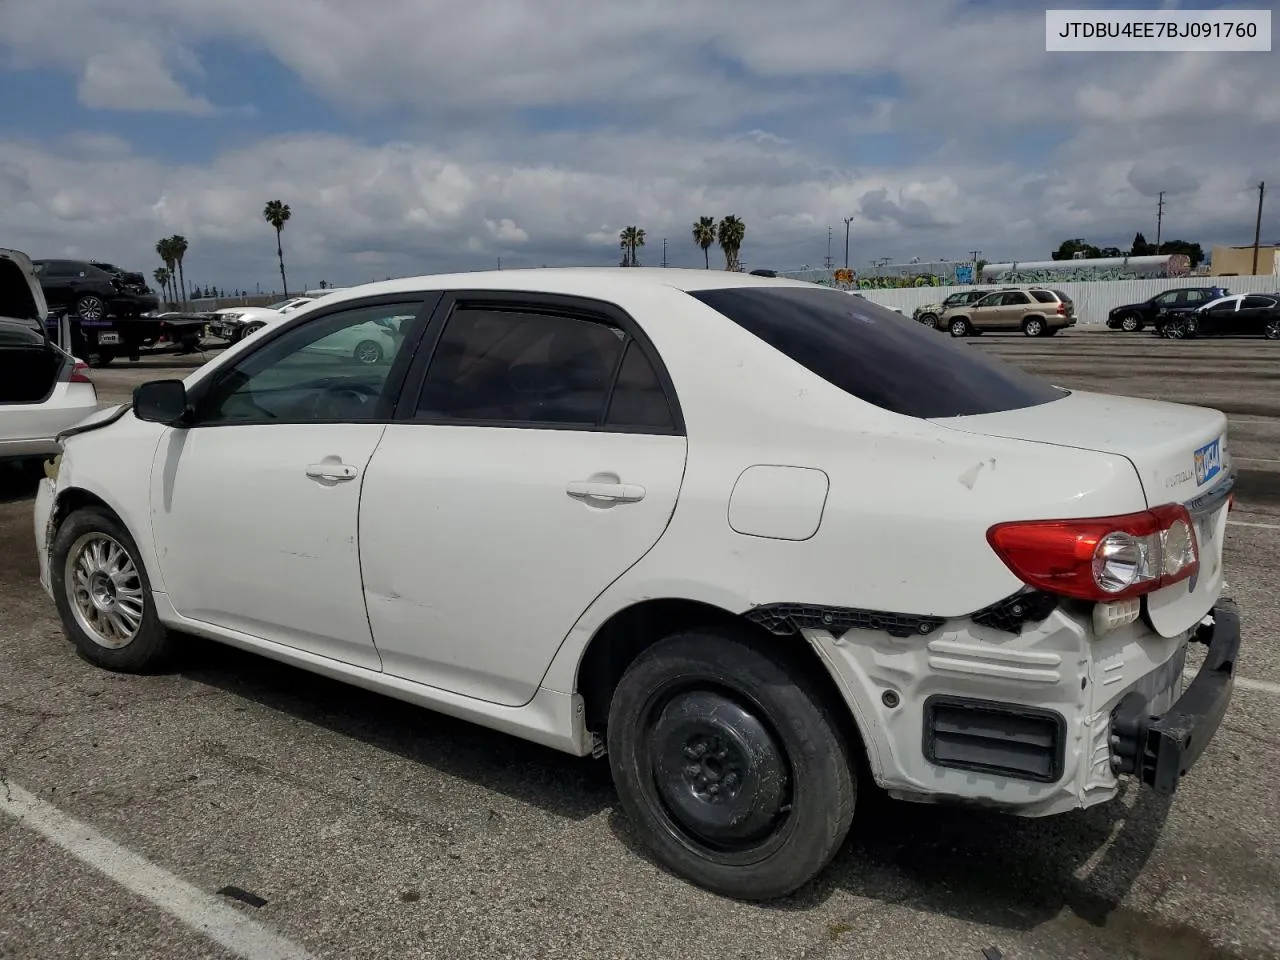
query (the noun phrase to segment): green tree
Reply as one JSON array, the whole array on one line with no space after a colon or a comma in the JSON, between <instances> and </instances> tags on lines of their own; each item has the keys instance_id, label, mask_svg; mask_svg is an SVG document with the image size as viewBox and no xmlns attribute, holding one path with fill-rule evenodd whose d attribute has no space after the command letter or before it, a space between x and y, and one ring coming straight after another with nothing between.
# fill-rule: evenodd
<instances>
[{"instance_id":1,"label":"green tree","mask_svg":"<svg viewBox=\"0 0 1280 960\"><path fill-rule=\"evenodd\" d=\"M717 238L726 260L726 270L736 272L740 270L739 254L745 235L745 224L736 214L723 217L717 227Z\"/></svg>"},{"instance_id":2,"label":"green tree","mask_svg":"<svg viewBox=\"0 0 1280 960\"><path fill-rule=\"evenodd\" d=\"M622 265L633 267L639 266L637 254L637 249L645 245L645 232L642 228L633 225L623 228L619 235L620 245L624 252Z\"/></svg>"},{"instance_id":3,"label":"green tree","mask_svg":"<svg viewBox=\"0 0 1280 960\"><path fill-rule=\"evenodd\" d=\"M1193 270L1204 260L1205 254L1200 244L1182 240L1166 240L1161 242L1161 254L1186 254L1190 261L1190 266Z\"/></svg>"},{"instance_id":4,"label":"green tree","mask_svg":"<svg viewBox=\"0 0 1280 960\"><path fill-rule=\"evenodd\" d=\"M709 269L709 248L716 243L717 235L715 217L703 216L693 224L692 231L693 238L704 254L704 263L705 269Z\"/></svg>"},{"instance_id":5,"label":"green tree","mask_svg":"<svg viewBox=\"0 0 1280 960\"><path fill-rule=\"evenodd\" d=\"M176 276L177 259L171 236L158 240L155 247L157 254L165 265L169 280L170 289L173 293L173 302L177 302Z\"/></svg>"},{"instance_id":6,"label":"green tree","mask_svg":"<svg viewBox=\"0 0 1280 960\"><path fill-rule=\"evenodd\" d=\"M167 267L159 267L153 273L154 279L164 295L166 300L170 299L169 284L171 276Z\"/></svg>"},{"instance_id":7,"label":"green tree","mask_svg":"<svg viewBox=\"0 0 1280 960\"><path fill-rule=\"evenodd\" d=\"M1156 251L1155 245L1147 242L1142 232L1136 232L1129 255L1135 257L1153 255Z\"/></svg>"},{"instance_id":8,"label":"green tree","mask_svg":"<svg viewBox=\"0 0 1280 960\"><path fill-rule=\"evenodd\" d=\"M275 230L277 238L277 251L280 273L282 279L283 295L288 298L287 282L283 258L281 236L284 227L291 217L291 210L289 205L277 200L273 200L266 203L263 212L263 217Z\"/></svg>"},{"instance_id":9,"label":"green tree","mask_svg":"<svg viewBox=\"0 0 1280 960\"><path fill-rule=\"evenodd\" d=\"M1067 260L1076 259L1076 254L1081 253L1084 258L1098 258L1101 253L1099 248L1081 238L1065 240L1051 256L1053 260Z\"/></svg>"},{"instance_id":10,"label":"green tree","mask_svg":"<svg viewBox=\"0 0 1280 960\"><path fill-rule=\"evenodd\" d=\"M179 287L181 291L181 298L184 303L188 300L188 295L183 266L183 262L188 246L188 240L183 235L173 235L170 239L178 271Z\"/></svg>"}]
</instances>

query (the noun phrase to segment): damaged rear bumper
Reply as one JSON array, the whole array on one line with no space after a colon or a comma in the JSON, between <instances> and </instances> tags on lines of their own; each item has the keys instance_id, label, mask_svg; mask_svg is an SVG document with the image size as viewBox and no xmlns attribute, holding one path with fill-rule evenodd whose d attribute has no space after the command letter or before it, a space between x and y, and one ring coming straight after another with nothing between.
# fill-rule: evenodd
<instances>
[{"instance_id":1,"label":"damaged rear bumper","mask_svg":"<svg viewBox=\"0 0 1280 960\"><path fill-rule=\"evenodd\" d=\"M1229 705L1234 685L1234 669L1240 643L1239 611L1233 600L1220 600L1191 638L1208 646L1206 659L1195 677L1175 703L1163 714L1153 714L1144 695L1137 692L1128 693L1113 710L1111 727L1112 767L1118 773L1131 774L1160 794L1168 795L1175 792L1183 775L1192 767L1203 753L1219 727Z\"/></svg>"}]
</instances>

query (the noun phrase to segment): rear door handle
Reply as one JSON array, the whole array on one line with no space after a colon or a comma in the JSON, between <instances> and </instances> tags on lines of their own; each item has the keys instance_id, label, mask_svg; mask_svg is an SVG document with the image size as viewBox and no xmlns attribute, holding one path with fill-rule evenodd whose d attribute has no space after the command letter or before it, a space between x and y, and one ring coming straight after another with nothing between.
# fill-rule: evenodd
<instances>
[{"instance_id":1,"label":"rear door handle","mask_svg":"<svg viewBox=\"0 0 1280 960\"><path fill-rule=\"evenodd\" d=\"M569 496L581 499L590 499L617 502L636 502L643 499L646 492L644 487L634 484L616 483L593 481L574 481L567 484L566 491Z\"/></svg>"},{"instance_id":2,"label":"rear door handle","mask_svg":"<svg viewBox=\"0 0 1280 960\"><path fill-rule=\"evenodd\" d=\"M356 467L345 463L329 462L324 462L310 465L306 468L306 475L312 479L334 482L343 482L353 480L357 475L358 471Z\"/></svg>"}]
</instances>

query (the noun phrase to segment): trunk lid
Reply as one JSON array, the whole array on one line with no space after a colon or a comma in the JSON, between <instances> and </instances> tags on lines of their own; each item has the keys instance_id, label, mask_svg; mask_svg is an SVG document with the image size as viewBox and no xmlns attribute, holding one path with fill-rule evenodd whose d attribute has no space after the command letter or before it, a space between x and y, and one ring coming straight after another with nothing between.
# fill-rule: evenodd
<instances>
[{"instance_id":1,"label":"trunk lid","mask_svg":"<svg viewBox=\"0 0 1280 960\"><path fill-rule=\"evenodd\" d=\"M934 424L969 433L1095 451L1126 457L1134 467L1149 507L1172 503L1186 504L1193 515L1202 566L1197 576L1148 595L1145 605L1152 624L1163 636L1173 636L1193 627L1208 613L1220 594L1223 579L1222 554L1227 511L1226 488L1231 471L1227 445L1227 418L1222 412L1202 407L1078 391L1050 403L998 413L932 420Z\"/></svg>"},{"instance_id":2,"label":"trunk lid","mask_svg":"<svg viewBox=\"0 0 1280 960\"><path fill-rule=\"evenodd\" d=\"M21 320L31 321L33 329L43 330L48 311L46 301L32 262L26 254L16 250L0 248L0 316Z\"/></svg>"}]
</instances>

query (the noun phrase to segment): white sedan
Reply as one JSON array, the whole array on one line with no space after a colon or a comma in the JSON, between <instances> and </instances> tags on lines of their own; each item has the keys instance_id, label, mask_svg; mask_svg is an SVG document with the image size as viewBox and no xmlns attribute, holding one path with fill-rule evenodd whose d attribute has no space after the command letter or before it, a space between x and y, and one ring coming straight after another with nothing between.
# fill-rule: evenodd
<instances>
[{"instance_id":1,"label":"white sedan","mask_svg":"<svg viewBox=\"0 0 1280 960\"><path fill-rule=\"evenodd\" d=\"M317 298L309 296L291 298L261 307L227 307L216 310L208 327L210 334L233 343L237 342L242 338L256 332L269 322L314 302Z\"/></svg>"},{"instance_id":2,"label":"white sedan","mask_svg":"<svg viewBox=\"0 0 1280 960\"><path fill-rule=\"evenodd\" d=\"M1212 410L1064 390L960 345L868 300L806 283L710 271L630 268L509 271L402 279L353 288L262 331L185 379L145 383L126 406L72 437L35 501L40 576L81 656L109 670L149 671L195 633L578 755L608 756L622 806L652 855L681 876L723 894L755 900L785 895L819 874L847 837L859 792L875 785L902 799L972 803L1032 817L1110 800L1127 776L1168 794L1210 741L1229 703L1240 627L1233 602L1223 598L1222 544L1232 483L1224 415ZM368 323L411 314L387 363L372 364L325 345ZM1183 692L1188 643L1208 644L1207 660ZM224 498L227 464L254 496Z\"/></svg>"},{"instance_id":3,"label":"white sedan","mask_svg":"<svg viewBox=\"0 0 1280 960\"><path fill-rule=\"evenodd\" d=\"M0 461L47 457L59 451L58 435L91 415L98 408L97 394L86 365L50 340L46 328L48 309L30 258L16 250L0 249ZM61 326L69 333L65 318Z\"/></svg>"}]
</instances>

